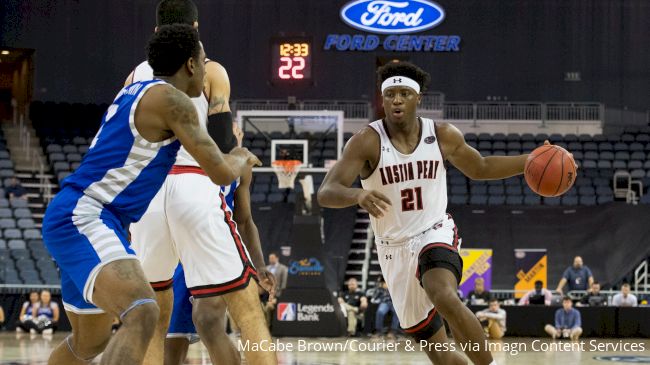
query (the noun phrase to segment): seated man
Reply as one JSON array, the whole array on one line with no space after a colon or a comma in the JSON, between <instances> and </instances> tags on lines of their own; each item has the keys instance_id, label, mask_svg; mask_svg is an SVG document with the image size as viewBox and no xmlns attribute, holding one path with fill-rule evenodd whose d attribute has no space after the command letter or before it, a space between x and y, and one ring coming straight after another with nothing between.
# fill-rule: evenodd
<instances>
[{"instance_id":1,"label":"seated man","mask_svg":"<svg viewBox=\"0 0 650 365\"><path fill-rule=\"evenodd\" d=\"M19 181L16 177L12 177L11 181L9 186L5 188L5 189L7 196L10 200L15 199L27 199L26 192L25 188L21 185Z\"/></svg>"},{"instance_id":2,"label":"seated man","mask_svg":"<svg viewBox=\"0 0 650 365\"><path fill-rule=\"evenodd\" d=\"M624 283L621 288L621 292L613 296L612 303L613 306L622 307L634 307L638 306L638 301L635 295L630 293L630 286L628 283Z\"/></svg>"},{"instance_id":3,"label":"seated man","mask_svg":"<svg viewBox=\"0 0 650 365\"><path fill-rule=\"evenodd\" d=\"M368 305L367 298L364 294L363 291L358 288L358 281L354 278L350 278L347 284L348 290L340 293L338 300L342 307L344 313L347 319L347 332L349 336L354 336L356 333L356 329L358 321L363 318L363 313Z\"/></svg>"},{"instance_id":4,"label":"seated man","mask_svg":"<svg viewBox=\"0 0 650 365\"><path fill-rule=\"evenodd\" d=\"M500 339L504 336L506 329L506 314L505 310L501 309L499 302L496 298L489 299L489 307L481 311L476 312L477 317L483 326L487 336L491 339Z\"/></svg>"},{"instance_id":5,"label":"seated man","mask_svg":"<svg viewBox=\"0 0 650 365\"><path fill-rule=\"evenodd\" d=\"M545 325L545 330L553 339L562 338L569 338L574 341L578 340L582 333L580 312L572 307L573 305L571 298L566 295L563 299L563 308L558 309L555 314L555 326L549 325Z\"/></svg>"},{"instance_id":6,"label":"seated man","mask_svg":"<svg viewBox=\"0 0 650 365\"><path fill-rule=\"evenodd\" d=\"M598 282L594 282L591 287L587 294L581 300L576 306L607 306L607 296L601 293L600 292L600 285Z\"/></svg>"},{"instance_id":7,"label":"seated man","mask_svg":"<svg viewBox=\"0 0 650 365\"><path fill-rule=\"evenodd\" d=\"M399 330L399 321L395 310L392 301L387 284L381 277L378 280L377 287L373 293L371 302L378 304L378 307L375 316L375 330L377 336L385 334L389 340L395 339L395 332ZM391 313L391 326L389 327L385 326L385 316L389 313Z\"/></svg>"},{"instance_id":8,"label":"seated man","mask_svg":"<svg viewBox=\"0 0 650 365\"><path fill-rule=\"evenodd\" d=\"M474 285L474 289L468 293L467 297L469 305L484 305L488 303L490 299L490 292L485 290L485 286L484 279L479 277L475 281Z\"/></svg>"},{"instance_id":9,"label":"seated man","mask_svg":"<svg viewBox=\"0 0 650 365\"><path fill-rule=\"evenodd\" d=\"M550 291L543 287L543 281L539 280L535 282L535 289L530 291L523 296L519 301L518 305L522 306L531 305L542 305L551 306L552 294Z\"/></svg>"}]
</instances>

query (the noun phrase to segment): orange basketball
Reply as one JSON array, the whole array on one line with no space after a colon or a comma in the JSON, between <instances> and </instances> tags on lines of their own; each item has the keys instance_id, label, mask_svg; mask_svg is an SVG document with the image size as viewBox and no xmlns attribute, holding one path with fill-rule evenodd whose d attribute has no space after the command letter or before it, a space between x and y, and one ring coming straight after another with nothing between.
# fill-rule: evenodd
<instances>
[{"instance_id":1,"label":"orange basketball","mask_svg":"<svg viewBox=\"0 0 650 365\"><path fill-rule=\"evenodd\" d=\"M553 145L544 145L535 149L526 160L524 173L526 181L531 190L542 196L551 197L562 195L572 187L576 178L576 165L572 156L568 151L561 147Z\"/></svg>"}]
</instances>

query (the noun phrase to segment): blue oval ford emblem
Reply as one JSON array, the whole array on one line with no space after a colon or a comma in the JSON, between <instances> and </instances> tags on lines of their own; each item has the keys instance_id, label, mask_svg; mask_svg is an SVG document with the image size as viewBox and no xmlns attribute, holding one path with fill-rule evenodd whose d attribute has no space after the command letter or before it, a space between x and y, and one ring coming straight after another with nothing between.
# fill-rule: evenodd
<instances>
[{"instance_id":1,"label":"blue oval ford emblem","mask_svg":"<svg viewBox=\"0 0 650 365\"><path fill-rule=\"evenodd\" d=\"M398 34L420 32L434 27L440 24L445 18L445 13L443 8L439 5L433 2L425 0L357 0L348 3L342 8L340 14L343 21L350 26L354 28L373 33Z\"/></svg>"}]
</instances>

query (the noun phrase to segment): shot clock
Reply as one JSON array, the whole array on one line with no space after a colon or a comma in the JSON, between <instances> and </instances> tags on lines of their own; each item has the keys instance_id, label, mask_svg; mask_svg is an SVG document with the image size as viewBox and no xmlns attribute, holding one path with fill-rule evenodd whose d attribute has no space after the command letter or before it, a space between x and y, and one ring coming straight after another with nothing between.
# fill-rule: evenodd
<instances>
[{"instance_id":1,"label":"shot clock","mask_svg":"<svg viewBox=\"0 0 650 365\"><path fill-rule=\"evenodd\" d=\"M271 63L272 81L307 81L311 79L311 69L312 43L310 38L276 38L271 40L272 61Z\"/></svg>"}]
</instances>

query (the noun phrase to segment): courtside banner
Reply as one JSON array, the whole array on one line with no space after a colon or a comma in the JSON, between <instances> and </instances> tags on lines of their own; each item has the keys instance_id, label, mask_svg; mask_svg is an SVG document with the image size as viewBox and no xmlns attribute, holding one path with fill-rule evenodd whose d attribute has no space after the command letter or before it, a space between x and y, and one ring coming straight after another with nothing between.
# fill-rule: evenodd
<instances>
[{"instance_id":1,"label":"courtside banner","mask_svg":"<svg viewBox=\"0 0 650 365\"><path fill-rule=\"evenodd\" d=\"M547 287L547 249L515 249L514 252L515 256L516 282L514 289L517 291L528 291L534 289L534 285L535 281L540 280L544 283L544 287ZM515 298L519 299L523 296L525 292L515 292Z\"/></svg>"},{"instance_id":2,"label":"courtside banner","mask_svg":"<svg viewBox=\"0 0 650 365\"><path fill-rule=\"evenodd\" d=\"M489 291L491 289L492 271L492 249L461 249L460 254L463 260L463 274L459 288L463 294L463 297L466 297L468 293L474 289L474 283L477 278L484 278L485 290Z\"/></svg>"}]
</instances>

